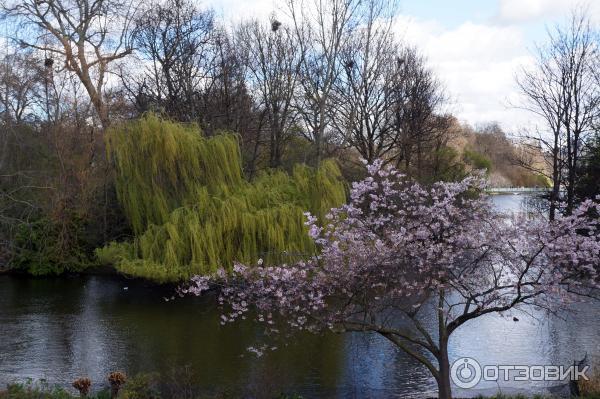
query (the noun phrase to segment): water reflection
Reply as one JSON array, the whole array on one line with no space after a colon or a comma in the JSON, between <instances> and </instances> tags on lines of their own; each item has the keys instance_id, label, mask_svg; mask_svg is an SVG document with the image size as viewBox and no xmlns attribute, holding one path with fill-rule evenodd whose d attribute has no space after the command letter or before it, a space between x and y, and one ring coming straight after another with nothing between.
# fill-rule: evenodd
<instances>
[{"instance_id":1,"label":"water reflection","mask_svg":"<svg viewBox=\"0 0 600 399\"><path fill-rule=\"evenodd\" d=\"M415 398L435 394L435 382L425 368L378 336L361 334L315 336L298 334L285 346L258 359L248 354L245 349L256 342L261 331L250 323L220 326L211 298L185 298L174 303L161 300L171 292L152 285L110 277L92 276L82 279L32 279L1 276L0 284L0 384L27 378L45 378L52 383L67 385L78 376L86 375L96 382L102 382L109 371L120 369L132 373L144 371L166 372L188 364L194 373L193 382L207 391L217 391L226 387L229 392L245 392L258 398L282 390L298 392L306 397L373 398ZM586 354L600 354L598 304L578 304L572 313L562 314L563 320L540 312L514 314L520 319L516 323L512 317L489 316L471 321L459 329L450 340L450 359L469 356L484 364L570 364ZM514 388L523 392L538 392L545 387L541 382L514 383L507 384L483 383L477 387L482 390L456 391L457 396L469 396ZM520 211L525 196L495 196L492 201L503 211Z\"/></svg>"},{"instance_id":2,"label":"water reflection","mask_svg":"<svg viewBox=\"0 0 600 399\"><path fill-rule=\"evenodd\" d=\"M164 303L160 290L150 285L106 277L89 277L82 280L45 279L40 280L2 276L0 283L0 383L29 378L44 378L53 383L68 384L78 376L87 375L95 381L103 381L108 372L114 370L126 370L130 373L145 371L165 372L177 366L189 365L195 373L194 382L209 389L224 387L250 390L252 383L263 380L273 384L273 390L291 386L298 386L311 392L313 386L326 390L335 388L338 384L338 373L341 369L343 338L333 335L321 337L298 335L288 347L271 353L261 360L248 355L246 348L255 342L260 331L249 323L221 327L218 322L218 314L209 298L201 299L186 298L175 303Z\"/></svg>"},{"instance_id":3,"label":"water reflection","mask_svg":"<svg viewBox=\"0 0 600 399\"><path fill-rule=\"evenodd\" d=\"M545 194L508 194L506 195L492 195L488 198L492 201L493 206L500 212L509 214L520 213L526 214L532 217L546 217L548 210L548 202L544 195Z\"/></svg>"}]
</instances>

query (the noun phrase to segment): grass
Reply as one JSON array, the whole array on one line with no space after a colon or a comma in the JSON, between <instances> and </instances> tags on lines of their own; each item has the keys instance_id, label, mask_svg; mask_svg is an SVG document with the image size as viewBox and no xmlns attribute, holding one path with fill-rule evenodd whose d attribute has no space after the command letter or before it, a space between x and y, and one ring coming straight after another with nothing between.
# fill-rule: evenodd
<instances>
[{"instance_id":1,"label":"grass","mask_svg":"<svg viewBox=\"0 0 600 399\"><path fill-rule=\"evenodd\" d=\"M592 367L593 373L589 375L589 380L579 380L578 383L580 394L577 398L582 399L600 399L600 371L600 363ZM548 395L536 395L532 396L520 395L506 395L500 394L495 396L489 397L480 396L476 399L555 399L559 397Z\"/></svg>"},{"instance_id":2,"label":"grass","mask_svg":"<svg viewBox=\"0 0 600 399\"><path fill-rule=\"evenodd\" d=\"M542 395L537 395L529 396L518 394L520 395L507 395L500 394L493 396L479 396L474 399L555 399L560 398L556 396ZM600 399L600 394L584 395L586 394L576 397L578 399Z\"/></svg>"},{"instance_id":3,"label":"grass","mask_svg":"<svg viewBox=\"0 0 600 399\"><path fill-rule=\"evenodd\" d=\"M141 374L131 378L124 384L117 397L119 399L233 399L241 396L224 392L208 395L198 395L191 393L189 389L180 389L176 391L171 390L170 394L161 394L156 374ZM25 383L21 383L9 384L5 390L0 390L0 399L79 399L80 395L75 395L61 387L57 386L52 386L43 380L36 382L29 380ZM111 394L109 388L105 388L97 392L89 394L86 399L111 399ZM303 397L295 394L289 395L281 393L272 396L273 399L301 399Z\"/></svg>"},{"instance_id":4,"label":"grass","mask_svg":"<svg viewBox=\"0 0 600 399\"><path fill-rule=\"evenodd\" d=\"M231 399L239 397L234 394L223 392L207 395L199 395L192 394L188 386L182 386L176 390L172 390L167 394L161 393L159 387L160 383L158 374L140 374L128 379L119 392L118 399ZM61 387L49 385L46 381L33 382L29 380L21 384L9 384L5 391L0 391L0 399L77 399L80 395L75 395ZM580 381L579 386L581 393L580 399L600 399L600 373L593 373L588 381ZM559 397L548 395L509 395L499 394L492 396L479 396L475 399L556 399ZM110 390L106 388L95 393L88 395L86 399L111 399ZM303 399L298 395L274 394L272 399Z\"/></svg>"},{"instance_id":5,"label":"grass","mask_svg":"<svg viewBox=\"0 0 600 399\"><path fill-rule=\"evenodd\" d=\"M36 382L29 380L25 383L19 383L9 384L5 390L0 392L0 399L72 399L79 398L79 395L75 396L63 388L56 386L52 386L44 380ZM110 399L110 393L108 389L104 389L94 394L87 395L87 399Z\"/></svg>"},{"instance_id":6,"label":"grass","mask_svg":"<svg viewBox=\"0 0 600 399\"><path fill-rule=\"evenodd\" d=\"M579 389L582 396L587 398L594 399L600 399L600 363L594 363L592 368L593 372L589 377L589 380L582 380L578 381Z\"/></svg>"}]
</instances>

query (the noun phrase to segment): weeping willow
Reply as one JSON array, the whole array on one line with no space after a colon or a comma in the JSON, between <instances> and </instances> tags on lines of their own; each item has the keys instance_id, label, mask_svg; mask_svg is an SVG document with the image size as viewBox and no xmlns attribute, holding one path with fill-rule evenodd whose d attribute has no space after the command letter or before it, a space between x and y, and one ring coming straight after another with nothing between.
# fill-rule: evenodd
<instances>
[{"instance_id":1,"label":"weeping willow","mask_svg":"<svg viewBox=\"0 0 600 399\"><path fill-rule=\"evenodd\" d=\"M251 182L244 180L237 135L224 134L209 138L203 137L198 126L177 124L152 115L148 116L112 129L107 135L107 148L109 157L114 160L118 198L135 233L133 242L113 243L96 251L101 261L113 263L123 273L164 282L182 280L194 274L208 274L220 267L230 269L234 261L250 263L262 258L267 263L289 262L314 253L315 249L307 234L303 214L307 210L321 218L331 208L345 202L345 186L338 167L333 161L326 161L316 170L303 165L296 165L291 175L281 171L264 172Z\"/></svg>"}]
</instances>

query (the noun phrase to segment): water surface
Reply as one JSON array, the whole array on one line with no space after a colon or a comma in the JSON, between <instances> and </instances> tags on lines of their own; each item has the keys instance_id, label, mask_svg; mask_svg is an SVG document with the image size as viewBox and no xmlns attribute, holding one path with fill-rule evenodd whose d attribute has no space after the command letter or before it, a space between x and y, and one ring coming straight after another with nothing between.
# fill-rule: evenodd
<instances>
[{"instance_id":1,"label":"water surface","mask_svg":"<svg viewBox=\"0 0 600 399\"><path fill-rule=\"evenodd\" d=\"M181 375L184 365L190 370L190 382L208 392L226 390L251 397L267 397L281 391L302 393L306 398L321 397L358 398L421 397L435 394L435 383L426 369L376 335L357 334L316 336L300 333L283 344L276 342L279 348L258 359L246 351L247 347L263 342L260 328L250 323L220 326L213 298L188 298L166 303L162 297L171 295L171 290L140 281L107 276L93 276L47 279L0 276L0 385L29 378L40 379L67 386L77 377L88 376L100 387L111 370L125 370L128 374L157 371L167 375L174 370ZM473 357L483 364L561 364L568 365L586 354L600 354L599 322L600 306L592 303L575 305L572 312L557 317L539 313L490 316L471 321L459 329L450 339L450 358L454 359L465 356ZM481 383L477 390L455 391L455 395L466 396L493 392L498 389L530 393L543 391L547 385L537 382L507 384ZM492 198L498 208L507 211L521 210L523 196L497 195Z\"/></svg>"}]
</instances>

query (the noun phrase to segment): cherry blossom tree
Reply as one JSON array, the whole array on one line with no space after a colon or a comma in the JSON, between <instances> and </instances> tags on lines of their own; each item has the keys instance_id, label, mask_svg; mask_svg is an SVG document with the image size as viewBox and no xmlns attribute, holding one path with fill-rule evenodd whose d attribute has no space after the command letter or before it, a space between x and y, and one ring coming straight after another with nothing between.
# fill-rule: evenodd
<instances>
[{"instance_id":1,"label":"cherry blossom tree","mask_svg":"<svg viewBox=\"0 0 600 399\"><path fill-rule=\"evenodd\" d=\"M437 183L427 188L411 181L378 161L368 166L369 176L362 181L353 184L349 204L331 210L325 227L321 227L313 216L307 215L310 234L321 248L320 254L312 259L294 264L277 266L236 264L231 275L221 271L214 276L197 276L180 293L198 295L213 285L219 286L219 302L224 308L222 323L232 322L239 318L254 317L271 333L297 330L377 333L427 367L437 382L440 398L451 398L448 345L450 335L468 321L490 313L500 313L532 306L552 311L584 295L593 297L598 284L598 268L600 264L600 227L598 221L598 203L586 201L570 216L551 221L518 217L508 218L493 211L490 200L481 194L484 182L481 177L473 176L457 183ZM423 322L423 314L433 312L437 318L435 328Z\"/></svg>"}]
</instances>

